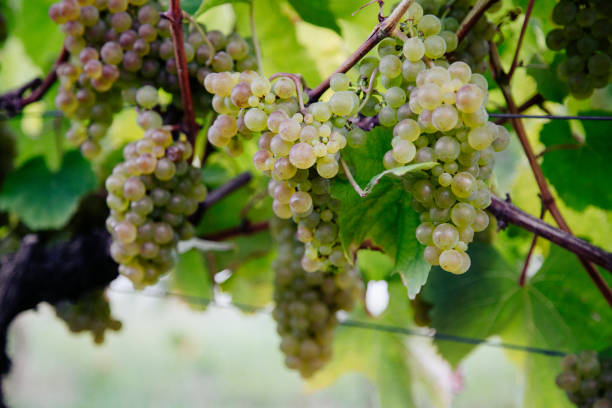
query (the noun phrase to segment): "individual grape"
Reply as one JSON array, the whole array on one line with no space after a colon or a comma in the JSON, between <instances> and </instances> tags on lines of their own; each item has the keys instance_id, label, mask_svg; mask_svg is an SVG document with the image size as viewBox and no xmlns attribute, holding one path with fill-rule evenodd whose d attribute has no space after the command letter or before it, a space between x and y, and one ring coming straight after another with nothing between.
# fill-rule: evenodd
<instances>
[{"instance_id":1,"label":"individual grape","mask_svg":"<svg viewBox=\"0 0 612 408\"><path fill-rule=\"evenodd\" d=\"M340 73L335 73L330 80L330 86L332 90L336 92L347 91L350 86L350 80L346 74Z\"/></svg>"},{"instance_id":2,"label":"individual grape","mask_svg":"<svg viewBox=\"0 0 612 408\"><path fill-rule=\"evenodd\" d=\"M393 148L393 156L396 162L401 164L405 164L411 162L414 158L416 154L416 149L415 145L411 142L403 139L399 139Z\"/></svg>"},{"instance_id":3,"label":"individual grape","mask_svg":"<svg viewBox=\"0 0 612 408\"><path fill-rule=\"evenodd\" d=\"M431 14L427 14L422 17L418 22L417 26L418 30L422 32L425 37L428 37L437 34L441 31L441 22L439 18Z\"/></svg>"},{"instance_id":4,"label":"individual grape","mask_svg":"<svg viewBox=\"0 0 612 408\"><path fill-rule=\"evenodd\" d=\"M390 78L396 78L402 74L402 64L398 57L394 55L386 55L380 59L379 67L380 73Z\"/></svg>"},{"instance_id":5,"label":"individual grape","mask_svg":"<svg viewBox=\"0 0 612 408\"><path fill-rule=\"evenodd\" d=\"M404 42L403 49L403 53L407 60L414 63L414 62L421 61L425 53L425 44L421 39L417 37L413 37Z\"/></svg>"},{"instance_id":6,"label":"individual grape","mask_svg":"<svg viewBox=\"0 0 612 408\"><path fill-rule=\"evenodd\" d=\"M435 246L442 250L454 248L458 241L459 237L458 230L452 225L447 223L443 223L435 227L432 234L432 238Z\"/></svg>"},{"instance_id":7,"label":"individual grape","mask_svg":"<svg viewBox=\"0 0 612 408\"><path fill-rule=\"evenodd\" d=\"M307 169L313 166L316 162L316 158L313 147L306 143L297 143L291 147L289 154L289 160L296 168L301 169Z\"/></svg>"},{"instance_id":8,"label":"individual grape","mask_svg":"<svg viewBox=\"0 0 612 408\"><path fill-rule=\"evenodd\" d=\"M434 109L432 113L432 123L439 131L446 132L456 127L458 123L459 119L457 111L453 106L449 105L441 105Z\"/></svg>"},{"instance_id":9,"label":"individual grape","mask_svg":"<svg viewBox=\"0 0 612 408\"><path fill-rule=\"evenodd\" d=\"M464 262L463 258L460 252L452 249L447 249L442 252L439 257L439 261L440 267L446 271L454 274L458 274L462 273Z\"/></svg>"},{"instance_id":10,"label":"individual grape","mask_svg":"<svg viewBox=\"0 0 612 408\"><path fill-rule=\"evenodd\" d=\"M447 49L446 40L445 42L444 38L438 35L433 35L424 39L424 43L425 49L425 56L432 59L436 59L442 57L446 53Z\"/></svg>"}]
</instances>

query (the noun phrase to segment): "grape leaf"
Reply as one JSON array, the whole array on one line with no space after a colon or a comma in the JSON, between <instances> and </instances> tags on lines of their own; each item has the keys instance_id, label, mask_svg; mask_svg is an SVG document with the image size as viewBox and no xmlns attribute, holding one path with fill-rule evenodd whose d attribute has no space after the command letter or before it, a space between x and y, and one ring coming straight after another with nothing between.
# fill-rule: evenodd
<instances>
[{"instance_id":1,"label":"grape leaf","mask_svg":"<svg viewBox=\"0 0 612 408\"><path fill-rule=\"evenodd\" d=\"M328 28L340 34L340 28L337 23L334 15L331 11L327 0L311 0L307 2L300 0L288 0L289 2L300 16L307 22L316 25Z\"/></svg>"},{"instance_id":2,"label":"grape leaf","mask_svg":"<svg viewBox=\"0 0 612 408\"><path fill-rule=\"evenodd\" d=\"M561 81L557 74L557 68L559 64L565 57L563 54L556 53L553 61L551 64L547 64L541 57L536 54L531 60L528 68L527 73L534 78L537 84L537 90L546 100L561 103L569 93L569 89L565 82Z\"/></svg>"},{"instance_id":3,"label":"grape leaf","mask_svg":"<svg viewBox=\"0 0 612 408\"><path fill-rule=\"evenodd\" d=\"M237 3L251 3L252 0L206 0L201 2L199 9L195 13L196 16L200 15L209 10L215 7L225 4L232 3L232 4Z\"/></svg>"},{"instance_id":4,"label":"grape leaf","mask_svg":"<svg viewBox=\"0 0 612 408\"><path fill-rule=\"evenodd\" d=\"M357 265L366 284L369 281L377 281L389 279L394 271L394 261L386 254L371 250L360 250L357 255Z\"/></svg>"},{"instance_id":5,"label":"grape leaf","mask_svg":"<svg viewBox=\"0 0 612 408\"><path fill-rule=\"evenodd\" d=\"M8 175L0 192L0 209L8 210L17 213L21 220L29 227L33 229L42 229L59 228L63 226L77 209L80 198L88 192L96 188L97 183L95 175L89 163L76 151L70 151L64 155L60 169L56 172L50 171L41 155L28 161Z\"/></svg>"},{"instance_id":6,"label":"grape leaf","mask_svg":"<svg viewBox=\"0 0 612 408\"><path fill-rule=\"evenodd\" d=\"M206 308L208 302L213 296L213 290L209 272L203 260L201 252L195 248L179 255L179 260L171 276L171 287L173 293L178 293L186 298L188 304L195 309L202 310Z\"/></svg>"},{"instance_id":7,"label":"grape leaf","mask_svg":"<svg viewBox=\"0 0 612 408\"><path fill-rule=\"evenodd\" d=\"M612 164L609 155L612 150L612 141L609 124L605 121L582 121L585 131L585 142L583 146L574 150L562 149L547 152L543 158L542 169L548 179L554 186L562 200L569 206L578 210L583 210L591 205L607 210L612 209L612 190L601 187L607 185L609 181L609 176L612 172ZM543 143L548 147L556 145L573 144L578 144L571 136L571 131L567 123L554 123L559 121L553 121L543 127L540 138ZM608 115L604 112L590 111L588 112L580 112L580 115Z\"/></svg>"},{"instance_id":8,"label":"grape leaf","mask_svg":"<svg viewBox=\"0 0 612 408\"><path fill-rule=\"evenodd\" d=\"M64 36L60 31L59 26L52 21L48 15L48 9L57 0L39 0L36 5L29 4L25 2L16 2L15 17L16 26L12 33L21 39L27 52L31 59L45 71L50 67L61 50Z\"/></svg>"},{"instance_id":9,"label":"grape leaf","mask_svg":"<svg viewBox=\"0 0 612 408\"><path fill-rule=\"evenodd\" d=\"M220 284L221 289L225 292L231 294L233 303L258 307L263 307L267 305L272 301L273 291L274 274L272 268L272 262L276 257L276 251L271 251L266 256L254 258L247 261L235 269L227 280Z\"/></svg>"},{"instance_id":10,"label":"grape leaf","mask_svg":"<svg viewBox=\"0 0 612 408\"><path fill-rule=\"evenodd\" d=\"M511 266L492 248L481 244L472 244L470 252L472 266L469 272L460 276L453 276L435 268L424 291L425 300L433 303L432 325L438 332L481 339L500 334L503 341L510 343L569 352L587 349L602 349L609 345L612 338L612 311L572 254L554 246L541 268L523 289L517 283L522 265L520 261ZM558 361L554 360L542 365L541 357L520 354L526 367L528 380L526 400L532 406L564 406L562 393L555 391L554 378ZM461 345L440 340L438 347L441 353L454 365L475 346Z\"/></svg>"},{"instance_id":11,"label":"grape leaf","mask_svg":"<svg viewBox=\"0 0 612 408\"><path fill-rule=\"evenodd\" d=\"M414 234L420 219L410 206L410 194L405 191L400 181L383 178L366 198L360 198L348 181L340 178L332 184L332 195L342 201L342 210L339 214L340 238L345 250L350 253L354 252L365 240L369 239L376 245L380 246L394 261L395 266L394 271L401 275L411 298L416 296L427 279L430 267L423 258L424 247L417 242ZM387 129L377 128L368 133L367 145L360 149L344 148L343 157L354 170L353 174L357 182L361 184L371 179L372 174L382 174L384 170L382 163L382 158L390 145L391 134ZM410 171L419 171L421 165L415 165ZM429 164L424 164L423 168L429 168Z\"/></svg>"}]
</instances>

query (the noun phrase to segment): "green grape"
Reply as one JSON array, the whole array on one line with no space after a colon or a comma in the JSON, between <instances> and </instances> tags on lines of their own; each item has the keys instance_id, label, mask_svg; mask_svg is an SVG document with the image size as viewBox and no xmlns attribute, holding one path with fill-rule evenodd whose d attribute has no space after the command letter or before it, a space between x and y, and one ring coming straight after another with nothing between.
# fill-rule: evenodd
<instances>
[{"instance_id":1,"label":"green grape","mask_svg":"<svg viewBox=\"0 0 612 408\"><path fill-rule=\"evenodd\" d=\"M417 25L418 30L422 32L425 37L427 37L438 34L441 30L441 22L439 18L431 14L427 14L422 17L419 21Z\"/></svg>"},{"instance_id":2,"label":"green grape","mask_svg":"<svg viewBox=\"0 0 612 408\"><path fill-rule=\"evenodd\" d=\"M336 92L347 91L350 86L350 81L346 74L340 73L335 73L330 80L330 86L332 90Z\"/></svg>"},{"instance_id":3,"label":"green grape","mask_svg":"<svg viewBox=\"0 0 612 408\"><path fill-rule=\"evenodd\" d=\"M387 77L392 78L396 78L402 74L402 64L400 60L397 56L393 55L386 55L380 59L379 68L380 72Z\"/></svg>"},{"instance_id":4,"label":"green grape","mask_svg":"<svg viewBox=\"0 0 612 408\"><path fill-rule=\"evenodd\" d=\"M403 49L403 53L407 60L407 61L415 63L422 60L422 59L425 54L425 44L421 39L417 37L413 37L404 42Z\"/></svg>"},{"instance_id":5,"label":"green grape","mask_svg":"<svg viewBox=\"0 0 612 408\"><path fill-rule=\"evenodd\" d=\"M425 50L425 56L432 59L436 59L442 57L446 52L446 42L443 37L437 35L433 35L428 37L424 40Z\"/></svg>"}]
</instances>

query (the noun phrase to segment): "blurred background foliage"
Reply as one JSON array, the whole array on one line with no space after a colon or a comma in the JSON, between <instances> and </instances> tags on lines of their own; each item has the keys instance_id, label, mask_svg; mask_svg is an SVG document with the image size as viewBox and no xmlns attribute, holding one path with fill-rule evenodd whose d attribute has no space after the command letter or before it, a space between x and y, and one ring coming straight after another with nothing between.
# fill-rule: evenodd
<instances>
[{"instance_id":1,"label":"blurred background foliage","mask_svg":"<svg viewBox=\"0 0 612 408\"><path fill-rule=\"evenodd\" d=\"M122 331L109 335L105 344L96 348L86 335L72 336L46 307L24 314L13 326L10 343L15 366L4 388L11 407L405 407L567 407L569 403L553 384L560 359L484 346L474 346L343 326L336 332L334 361L306 384L284 367L269 308L252 315L229 305L233 303L266 308L272 300L273 276L270 265L275 256L267 230L253 236L233 239L228 247L192 249L183 253L175 271L151 291L135 295L120 278L109 291L114 314L124 322ZM414 284L406 290L399 277L397 259L367 250L359 253L358 264L368 288L368 312L361 308L349 318L409 328L431 308L429 325L440 332L566 351L604 348L612 343L612 314L573 256L539 239L530 275L535 275L523 289L517 283L532 236L513 225L497 234L492 228L471 251L473 266L467 275L455 277L433 268L423 292L411 302L428 276L403 276ZM33 230L57 229L67 223L86 194L94 192L120 158L121 147L141 136L133 110L122 112L112 126L101 157L91 164L62 143L67 121L53 114L55 89L41 101L27 107L21 116L5 121L18 136L16 166L0 191L0 206ZM266 73L287 72L301 73L312 88L327 76L369 35L377 20L377 6L370 6L353 15L364 0L254 0L254 15ZM548 152L541 163L564 215L576 234L607 250L612 250L612 196L607 186L612 169L612 143L609 122L549 122L526 119L527 132L536 151L571 140L572 131L585 141L579 149ZM0 94L49 71L62 45L62 34L46 13L52 0L9 0L2 5L8 20L10 36L0 50ZM612 87L598 90L589 101L573 101L551 72L556 56L544 45L555 0L538 0L535 6L521 54L527 69L519 68L513 81L513 92L520 104L538 90L548 101L545 106L554 114L610 114ZM199 235L206 236L240 224L243 218L255 222L271 218L270 203L264 192L268 181L253 169L250 158L256 147L250 144L238 159L214 152L201 175L211 191L245 170L257 175L250 184L210 208L197 228ZM514 204L537 216L541 208L537 187L516 137L500 158L495 170L497 194L510 193ZM184 7L209 28L250 36L249 1L184 1ZM501 58L506 67L511 63L524 14L508 12L526 7L527 0L503 0L502 8L488 17L502 26ZM394 213L378 218L384 211L362 218L365 208L354 207L344 215L355 220L355 237L373 221L382 235L393 241ZM489 77L491 89L490 111L504 105L502 95ZM161 290L190 296L191 302L158 296ZM205 300L214 298L223 306L207 307ZM535 106L526 113L545 113Z\"/></svg>"}]
</instances>

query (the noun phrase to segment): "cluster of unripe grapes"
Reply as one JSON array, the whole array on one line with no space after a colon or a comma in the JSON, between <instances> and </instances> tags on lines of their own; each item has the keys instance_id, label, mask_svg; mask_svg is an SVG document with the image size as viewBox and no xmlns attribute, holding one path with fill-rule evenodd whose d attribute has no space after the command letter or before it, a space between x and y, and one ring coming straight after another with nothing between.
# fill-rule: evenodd
<instances>
[{"instance_id":1,"label":"cluster of unripe grapes","mask_svg":"<svg viewBox=\"0 0 612 408\"><path fill-rule=\"evenodd\" d=\"M465 62L454 62L447 68L437 66L419 71L415 79L415 84L409 88L410 94L408 104L411 114L394 125L392 147L385 155L382 162L386 168L394 168L405 164L434 162L436 166L425 172L426 177L417 180L409 188L413 198L413 208L420 213L422 223L416 230L417 240L427 246L424 257L431 265L439 265L446 271L458 274L466 272L470 265L470 260L465 251L475 232L483 231L488 225L489 217L483 210L491 204L491 195L488 184L493 170L494 153L506 149L510 138L508 131L503 127L489 122L485 107L488 100L487 82L480 74L474 74Z\"/></svg>"},{"instance_id":2,"label":"cluster of unripe grapes","mask_svg":"<svg viewBox=\"0 0 612 408\"><path fill-rule=\"evenodd\" d=\"M109 301L103 290L97 290L86 294L74 301L61 301L54 304L55 312L58 317L66 322L70 331L77 333L86 331L91 333L96 344L100 344L104 342L106 330L119 331L122 326L121 322L112 317Z\"/></svg>"},{"instance_id":3,"label":"cluster of unripe grapes","mask_svg":"<svg viewBox=\"0 0 612 408\"><path fill-rule=\"evenodd\" d=\"M64 45L70 53L70 60L58 67L57 73L60 80L60 88L55 103L62 112L73 120L73 125L67 133L68 141L80 147L85 157L95 157L100 151L100 141L112 123L114 115L126 104L134 105L136 92L143 84L161 88L175 96L179 95L179 82L169 21L160 17L161 6L158 1L140 0L63 0L52 5L49 10L50 17L59 24L66 35ZM184 26L184 46L189 75L194 90L199 89L205 76L211 72L251 69L256 66L256 61L250 54L250 45L235 33L227 37L219 31L204 32L202 27L189 27ZM202 92L194 92L198 97L194 100L196 109L201 112L209 108L210 96ZM172 103L180 107L180 97L174 97Z\"/></svg>"},{"instance_id":4,"label":"cluster of unripe grapes","mask_svg":"<svg viewBox=\"0 0 612 408\"><path fill-rule=\"evenodd\" d=\"M571 94L578 99L584 99L590 97L595 89L602 88L608 85L612 71L612 26L610 22L612 15L612 3L607 0L562 0L553 8L552 17L554 23L563 26L549 32L546 38L547 45L551 50L558 51L565 50L566 57L558 66L557 73L560 79L567 82Z\"/></svg>"},{"instance_id":5,"label":"cluster of unripe grapes","mask_svg":"<svg viewBox=\"0 0 612 408\"><path fill-rule=\"evenodd\" d=\"M298 370L303 377L310 377L330 360L332 353L333 332L338 323L336 313L341 310L350 312L362 291L360 279L351 268L341 269L335 272L305 272L301 265L305 245L295 239L297 233L295 224L287 220L273 219L272 224L272 231L277 242L279 254L273 265L275 272L275 308L272 314L277 323L277 330L281 337L280 349L285 355L285 363L288 368Z\"/></svg>"},{"instance_id":6,"label":"cluster of unripe grapes","mask_svg":"<svg viewBox=\"0 0 612 408\"><path fill-rule=\"evenodd\" d=\"M577 355L567 355L562 361L562 366L563 372L556 377L556 383L558 387L564 390L569 400L577 406L587 408L612 408L612 359L601 356L595 351L584 351Z\"/></svg>"},{"instance_id":7,"label":"cluster of unripe grapes","mask_svg":"<svg viewBox=\"0 0 612 408\"><path fill-rule=\"evenodd\" d=\"M259 151L252 157L255 167L272 178L269 187L269 192L273 199L273 212L281 219L293 218L299 225L298 238L307 245L302 264L306 271L326 270L331 267L344 267L346 260L338 240L337 213L339 202L329 196L330 179L336 176L339 170L339 152L349 143L355 147L365 143L365 134L360 128L350 129L348 119L358 114L360 102L359 97L349 89L350 83L346 76L339 74L332 79L333 94L327 102L316 102L301 110L296 85L292 79L280 76L274 83L252 71L238 74L220 73L209 75L205 81L206 89L214 95L213 107L220 114L209 129L208 138L213 145L224 148L230 153L242 153L241 138L249 138L254 133L261 133L258 142Z\"/></svg>"},{"instance_id":8,"label":"cluster of unripe grapes","mask_svg":"<svg viewBox=\"0 0 612 408\"><path fill-rule=\"evenodd\" d=\"M130 279L137 288L156 283L159 277L173 267L177 242L194 237L194 228L186 218L197 210L198 204L206 198L207 190L202 183L200 170L189 165L188 160L192 154L192 146L183 137L176 142L170 130L163 126L160 115L155 112L145 110L139 113L138 122L145 130L145 135L141 140L126 145L123 152L125 161L116 166L106 181L107 203L110 209L110 215L107 220L107 229L112 234L111 257L120 264L119 272ZM140 102L157 92L153 87L145 87L138 92ZM147 106L155 105L149 100Z\"/></svg>"}]
</instances>

